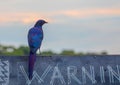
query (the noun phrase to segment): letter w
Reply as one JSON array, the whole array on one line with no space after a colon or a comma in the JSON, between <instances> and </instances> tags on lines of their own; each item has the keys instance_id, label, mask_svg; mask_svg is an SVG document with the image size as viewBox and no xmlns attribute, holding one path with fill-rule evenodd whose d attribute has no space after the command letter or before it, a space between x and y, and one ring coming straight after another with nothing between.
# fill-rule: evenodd
<instances>
[{"instance_id":1,"label":"letter w","mask_svg":"<svg viewBox=\"0 0 120 85\"><path fill-rule=\"evenodd\" d=\"M29 80L27 73L26 74L25 70L23 66L20 66L20 68L26 80L26 84L29 85L30 85L35 78L37 79L39 84L41 84L41 82L44 82L44 79L48 73L48 72L53 68L49 65L42 75L41 77L38 75L36 71L33 72L33 76L32 80Z\"/></svg>"}]
</instances>

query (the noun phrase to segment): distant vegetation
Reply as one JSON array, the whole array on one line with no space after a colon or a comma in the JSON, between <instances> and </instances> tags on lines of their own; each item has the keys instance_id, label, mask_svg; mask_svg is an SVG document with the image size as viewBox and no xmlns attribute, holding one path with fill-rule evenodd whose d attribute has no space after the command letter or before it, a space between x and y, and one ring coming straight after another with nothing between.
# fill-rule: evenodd
<instances>
[{"instance_id":1,"label":"distant vegetation","mask_svg":"<svg viewBox=\"0 0 120 85\"><path fill-rule=\"evenodd\" d=\"M8 46L0 45L0 55L5 55L12 56L10 55L15 56L20 56L29 55L29 50L28 46L20 46L17 48L13 46ZM75 56L88 55L107 55L107 53L108 52L104 51L100 53L93 53L89 52L85 53L81 52L77 52L77 53L73 50L64 50L60 52L62 53L56 53L52 51L48 50L49 51L42 51L40 55L48 56L51 55L68 55L72 56L77 55Z\"/></svg>"}]
</instances>

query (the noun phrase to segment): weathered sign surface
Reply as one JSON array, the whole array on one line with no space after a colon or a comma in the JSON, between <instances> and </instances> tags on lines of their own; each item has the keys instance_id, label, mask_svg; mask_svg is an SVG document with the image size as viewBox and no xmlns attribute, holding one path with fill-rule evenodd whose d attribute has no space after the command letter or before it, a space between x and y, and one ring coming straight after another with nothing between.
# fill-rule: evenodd
<instances>
[{"instance_id":1,"label":"weathered sign surface","mask_svg":"<svg viewBox=\"0 0 120 85\"><path fill-rule=\"evenodd\" d=\"M120 85L120 55L108 55L104 56L100 55L102 56L51 56L53 57L47 56L49 57L43 56L39 56L37 57L32 80L29 80L28 75L28 57L26 56L22 57L24 56L0 56L0 85Z\"/></svg>"}]
</instances>

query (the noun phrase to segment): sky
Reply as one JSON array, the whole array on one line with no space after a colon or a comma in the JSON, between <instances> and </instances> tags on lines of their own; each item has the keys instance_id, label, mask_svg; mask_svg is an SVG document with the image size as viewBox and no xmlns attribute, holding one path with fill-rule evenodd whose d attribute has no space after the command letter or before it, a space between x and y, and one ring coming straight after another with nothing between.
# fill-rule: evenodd
<instances>
[{"instance_id":1,"label":"sky","mask_svg":"<svg viewBox=\"0 0 120 85\"><path fill-rule=\"evenodd\" d=\"M55 51L56 52L60 52L63 50L73 50L76 52L97 52L106 51L110 54L120 54L120 37L119 39L120 33L120 0L1 0L0 7L0 44L9 45L13 45L17 47L21 45L25 45L28 46L27 40L27 36L28 30L34 26L35 22L39 19L43 19L49 22L49 23L44 25L43 27L44 33L44 37L41 48L42 51L49 50Z\"/></svg>"}]
</instances>

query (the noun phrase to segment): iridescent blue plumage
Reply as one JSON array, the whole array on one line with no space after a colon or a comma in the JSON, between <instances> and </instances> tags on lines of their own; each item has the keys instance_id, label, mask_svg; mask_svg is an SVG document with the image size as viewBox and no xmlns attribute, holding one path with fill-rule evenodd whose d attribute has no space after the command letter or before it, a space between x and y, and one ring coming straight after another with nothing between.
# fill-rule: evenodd
<instances>
[{"instance_id":1,"label":"iridescent blue plumage","mask_svg":"<svg viewBox=\"0 0 120 85\"><path fill-rule=\"evenodd\" d=\"M37 28L39 27L33 27L33 28L29 30L28 37L28 41L30 49L30 52L35 53L36 53L37 49L40 48L43 38L43 32L42 27Z\"/></svg>"},{"instance_id":2,"label":"iridescent blue plumage","mask_svg":"<svg viewBox=\"0 0 120 85\"><path fill-rule=\"evenodd\" d=\"M36 59L36 54L37 50L41 47L41 45L43 38L43 34L42 25L48 22L44 21L45 20L38 20L34 26L34 27L29 30L28 35L28 42L30 50L29 61L28 71L29 73L29 79L32 79L32 77L34 66Z\"/></svg>"}]
</instances>

